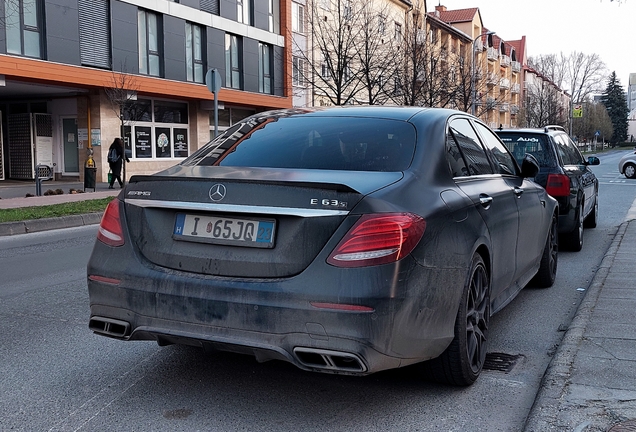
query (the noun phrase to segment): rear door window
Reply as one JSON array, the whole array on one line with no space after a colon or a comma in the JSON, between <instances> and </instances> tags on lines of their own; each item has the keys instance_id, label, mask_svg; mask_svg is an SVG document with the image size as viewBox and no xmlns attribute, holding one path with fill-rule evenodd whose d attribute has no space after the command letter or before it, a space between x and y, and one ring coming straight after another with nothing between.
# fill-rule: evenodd
<instances>
[{"instance_id":1,"label":"rear door window","mask_svg":"<svg viewBox=\"0 0 636 432\"><path fill-rule=\"evenodd\" d=\"M564 165L583 165L583 158L580 152L566 134L558 134L554 136L554 137L559 149L559 152L563 161Z\"/></svg>"},{"instance_id":2,"label":"rear door window","mask_svg":"<svg viewBox=\"0 0 636 432\"><path fill-rule=\"evenodd\" d=\"M496 160L497 166L500 174L517 175L517 169L515 161L507 149L492 131L480 123L474 122L476 128L480 134L484 141L484 145L489 149Z\"/></svg>"},{"instance_id":3,"label":"rear door window","mask_svg":"<svg viewBox=\"0 0 636 432\"><path fill-rule=\"evenodd\" d=\"M493 174L493 170L487 155L475 131L472 127L467 119L455 119L450 123L449 132L457 144L460 149L467 166L469 175Z\"/></svg>"}]
</instances>

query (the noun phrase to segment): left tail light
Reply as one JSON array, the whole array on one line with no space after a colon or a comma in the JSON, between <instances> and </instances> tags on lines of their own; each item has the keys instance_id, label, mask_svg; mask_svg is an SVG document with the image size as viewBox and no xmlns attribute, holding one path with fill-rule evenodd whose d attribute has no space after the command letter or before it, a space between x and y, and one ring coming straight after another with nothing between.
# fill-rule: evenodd
<instances>
[{"instance_id":1,"label":"left tail light","mask_svg":"<svg viewBox=\"0 0 636 432\"><path fill-rule=\"evenodd\" d=\"M103 215L98 231L97 239L107 245L114 247L122 246L124 243L123 233L120 216L120 201L117 199L113 199L108 205Z\"/></svg>"},{"instance_id":2,"label":"left tail light","mask_svg":"<svg viewBox=\"0 0 636 432\"><path fill-rule=\"evenodd\" d=\"M419 216L409 213L393 213L389 214L377 214L363 215L347 233L327 259L329 264L339 267L359 267L383 264L397 261L410 254L420 240L426 228L426 221Z\"/></svg>"}]
</instances>

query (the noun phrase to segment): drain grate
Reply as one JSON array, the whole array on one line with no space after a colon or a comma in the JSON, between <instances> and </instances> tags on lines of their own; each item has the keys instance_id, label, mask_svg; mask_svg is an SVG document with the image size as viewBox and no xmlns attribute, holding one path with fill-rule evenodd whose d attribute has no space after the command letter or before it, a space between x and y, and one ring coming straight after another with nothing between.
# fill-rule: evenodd
<instances>
[{"instance_id":1,"label":"drain grate","mask_svg":"<svg viewBox=\"0 0 636 432\"><path fill-rule=\"evenodd\" d=\"M627 420L629 421L622 422L615 425L609 429L609 432L629 432L636 431L636 420Z\"/></svg>"},{"instance_id":2,"label":"drain grate","mask_svg":"<svg viewBox=\"0 0 636 432\"><path fill-rule=\"evenodd\" d=\"M517 363L523 356L519 354L518 355L514 355L502 353L487 353L483 369L488 370L499 371L507 373L511 371Z\"/></svg>"}]
</instances>

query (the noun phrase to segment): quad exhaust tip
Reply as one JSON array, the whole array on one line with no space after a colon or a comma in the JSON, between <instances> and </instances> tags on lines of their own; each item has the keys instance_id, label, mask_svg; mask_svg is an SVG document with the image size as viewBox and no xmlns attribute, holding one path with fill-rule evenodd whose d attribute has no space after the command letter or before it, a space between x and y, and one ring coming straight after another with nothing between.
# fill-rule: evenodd
<instances>
[{"instance_id":1,"label":"quad exhaust tip","mask_svg":"<svg viewBox=\"0 0 636 432\"><path fill-rule=\"evenodd\" d=\"M124 321L108 318L95 316L90 319L88 328L96 333L112 337L123 338L129 335L130 329L130 323Z\"/></svg>"},{"instance_id":2,"label":"quad exhaust tip","mask_svg":"<svg viewBox=\"0 0 636 432\"><path fill-rule=\"evenodd\" d=\"M309 368L333 371L347 373L363 373L367 371L367 367L357 355L351 353L326 350L303 347L295 347L294 353L301 364Z\"/></svg>"}]
</instances>

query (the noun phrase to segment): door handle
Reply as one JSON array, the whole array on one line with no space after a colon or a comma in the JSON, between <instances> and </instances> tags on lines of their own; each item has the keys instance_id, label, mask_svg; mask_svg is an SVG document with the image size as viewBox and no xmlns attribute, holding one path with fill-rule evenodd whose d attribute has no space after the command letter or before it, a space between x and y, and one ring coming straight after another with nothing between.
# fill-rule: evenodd
<instances>
[{"instance_id":1,"label":"door handle","mask_svg":"<svg viewBox=\"0 0 636 432\"><path fill-rule=\"evenodd\" d=\"M479 198L481 206L487 209L489 208L493 200L493 198L485 194L480 194Z\"/></svg>"},{"instance_id":2,"label":"door handle","mask_svg":"<svg viewBox=\"0 0 636 432\"><path fill-rule=\"evenodd\" d=\"M522 195L524 191L523 189L518 187L514 187L513 192L514 190L514 194L519 198Z\"/></svg>"}]
</instances>

